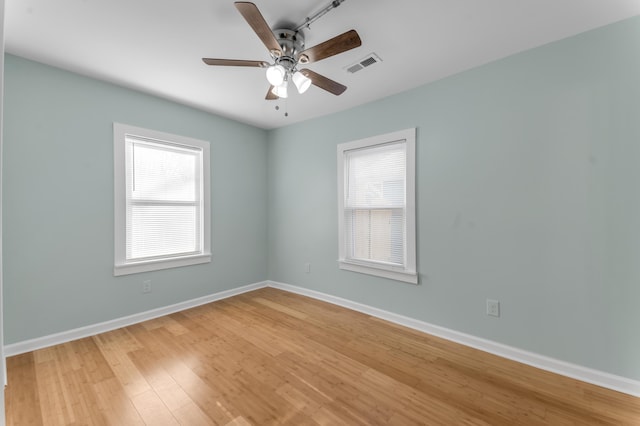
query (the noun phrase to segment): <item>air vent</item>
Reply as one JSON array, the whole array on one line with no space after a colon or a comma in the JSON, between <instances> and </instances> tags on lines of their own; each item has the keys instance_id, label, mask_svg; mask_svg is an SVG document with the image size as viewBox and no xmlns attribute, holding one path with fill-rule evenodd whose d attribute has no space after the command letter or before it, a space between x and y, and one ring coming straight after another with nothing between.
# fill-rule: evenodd
<instances>
[{"instance_id":1,"label":"air vent","mask_svg":"<svg viewBox=\"0 0 640 426\"><path fill-rule=\"evenodd\" d=\"M367 67L373 64L379 62L373 57L371 56L360 62L360 65L364 66L362 67Z\"/></svg>"},{"instance_id":2,"label":"air vent","mask_svg":"<svg viewBox=\"0 0 640 426\"><path fill-rule=\"evenodd\" d=\"M374 53L371 53L359 61L344 68L348 72L353 74L365 68L382 61L379 56Z\"/></svg>"},{"instance_id":3,"label":"air vent","mask_svg":"<svg viewBox=\"0 0 640 426\"><path fill-rule=\"evenodd\" d=\"M356 64L347 68L347 71L351 73L354 73L364 68L363 67L363 66L358 63L359 64Z\"/></svg>"}]
</instances>

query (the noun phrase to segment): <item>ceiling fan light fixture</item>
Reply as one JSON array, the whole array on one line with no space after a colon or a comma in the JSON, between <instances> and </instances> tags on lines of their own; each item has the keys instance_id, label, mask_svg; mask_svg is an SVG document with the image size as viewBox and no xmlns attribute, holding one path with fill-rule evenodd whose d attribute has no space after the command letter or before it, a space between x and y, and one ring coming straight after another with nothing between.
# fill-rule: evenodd
<instances>
[{"instance_id":1,"label":"ceiling fan light fixture","mask_svg":"<svg viewBox=\"0 0 640 426\"><path fill-rule=\"evenodd\" d=\"M305 23L294 29L288 28L272 29L268 24L254 3L242 1L236 1L234 5L270 53L273 65L264 61L229 59L203 58L203 62L208 65L223 66L256 67L266 69L266 77L270 84L270 88L264 99L269 100L288 97L288 80L293 81L299 93L304 93L312 84L334 95L340 95L346 90L345 86L304 67L301 72L297 72L297 66L319 61L339 54L361 46L362 42L357 32L352 29L325 41L310 48L305 48L305 38L302 29L321 17L330 10L337 6L345 0L333 0L331 5L311 17L306 19Z\"/></svg>"},{"instance_id":2,"label":"ceiling fan light fixture","mask_svg":"<svg viewBox=\"0 0 640 426\"><path fill-rule=\"evenodd\" d=\"M266 75L267 79L271 85L276 86L276 87L282 85L285 79L286 71L284 67L280 65L272 65L267 68Z\"/></svg>"},{"instance_id":3,"label":"ceiling fan light fixture","mask_svg":"<svg viewBox=\"0 0 640 426\"><path fill-rule=\"evenodd\" d=\"M310 86L312 83L311 79L310 79L303 74L299 71L297 71L293 74L292 79L299 93L302 94L307 91Z\"/></svg>"},{"instance_id":4,"label":"ceiling fan light fixture","mask_svg":"<svg viewBox=\"0 0 640 426\"><path fill-rule=\"evenodd\" d=\"M288 83L286 80L282 82L282 84L276 86L272 89L272 93L280 98L287 98L288 96Z\"/></svg>"}]
</instances>

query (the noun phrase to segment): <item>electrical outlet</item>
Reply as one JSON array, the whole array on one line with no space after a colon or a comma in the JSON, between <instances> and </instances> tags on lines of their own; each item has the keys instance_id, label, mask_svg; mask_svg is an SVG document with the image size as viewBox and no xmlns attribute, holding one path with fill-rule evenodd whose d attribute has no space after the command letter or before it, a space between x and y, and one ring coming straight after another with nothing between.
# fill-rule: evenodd
<instances>
[{"instance_id":1,"label":"electrical outlet","mask_svg":"<svg viewBox=\"0 0 640 426\"><path fill-rule=\"evenodd\" d=\"M310 273L311 271L311 264L309 263L305 263L305 271L306 273Z\"/></svg>"},{"instance_id":2,"label":"electrical outlet","mask_svg":"<svg viewBox=\"0 0 640 426\"><path fill-rule=\"evenodd\" d=\"M152 289L151 285L151 281L150 279L148 280L144 280L142 284L142 293L151 293Z\"/></svg>"},{"instance_id":3,"label":"electrical outlet","mask_svg":"<svg viewBox=\"0 0 640 426\"><path fill-rule=\"evenodd\" d=\"M500 302L496 300L487 299L486 302L486 314L490 316L499 317L500 317Z\"/></svg>"}]
</instances>

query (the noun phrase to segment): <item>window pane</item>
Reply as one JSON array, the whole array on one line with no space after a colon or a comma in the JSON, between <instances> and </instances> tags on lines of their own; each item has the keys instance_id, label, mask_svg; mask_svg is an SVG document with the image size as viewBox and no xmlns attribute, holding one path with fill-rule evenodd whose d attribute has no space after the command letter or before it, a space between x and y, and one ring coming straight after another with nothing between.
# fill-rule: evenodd
<instances>
[{"instance_id":1,"label":"window pane","mask_svg":"<svg viewBox=\"0 0 640 426\"><path fill-rule=\"evenodd\" d=\"M358 210L345 210L345 222L349 257L358 260L369 260L402 265L404 261L404 214L402 209L380 209L370 210L358 209Z\"/></svg>"},{"instance_id":2,"label":"window pane","mask_svg":"<svg viewBox=\"0 0 640 426\"><path fill-rule=\"evenodd\" d=\"M348 169L347 178L346 198L345 203L348 208L403 208L405 204L405 173L406 155L404 143L395 143L372 148L350 151L346 153L346 160Z\"/></svg>"},{"instance_id":3,"label":"window pane","mask_svg":"<svg viewBox=\"0 0 640 426\"><path fill-rule=\"evenodd\" d=\"M131 146L131 152L133 167L131 181L132 199L147 200L195 201L198 197L196 184L197 164L198 157L196 152L184 149L174 149L170 147L164 147L149 143L141 142L134 142Z\"/></svg>"},{"instance_id":4,"label":"window pane","mask_svg":"<svg viewBox=\"0 0 640 426\"><path fill-rule=\"evenodd\" d=\"M399 142L349 151L345 153L347 184L345 198L345 222L347 230L347 253L352 259L373 261L404 265L404 228L406 153L405 142Z\"/></svg>"},{"instance_id":5,"label":"window pane","mask_svg":"<svg viewBox=\"0 0 640 426\"><path fill-rule=\"evenodd\" d=\"M128 232L130 238L127 242L127 259L132 259L162 256L173 254L183 254L196 252L200 249L197 245L198 225L197 210L195 206L184 206L132 205L130 209L130 220Z\"/></svg>"}]
</instances>

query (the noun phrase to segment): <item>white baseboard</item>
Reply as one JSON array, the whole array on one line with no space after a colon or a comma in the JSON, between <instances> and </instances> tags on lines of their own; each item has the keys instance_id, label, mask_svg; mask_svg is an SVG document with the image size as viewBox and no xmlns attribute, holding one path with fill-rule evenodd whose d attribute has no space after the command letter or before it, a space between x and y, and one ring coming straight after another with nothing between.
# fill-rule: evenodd
<instances>
[{"instance_id":1,"label":"white baseboard","mask_svg":"<svg viewBox=\"0 0 640 426\"><path fill-rule=\"evenodd\" d=\"M59 344L91 336L124 327L184 310L265 287L269 284L266 282L260 282L216 293L198 298L159 308L104 322L32 339L11 344L4 346L4 353L6 357L12 356Z\"/></svg>"},{"instance_id":2,"label":"white baseboard","mask_svg":"<svg viewBox=\"0 0 640 426\"><path fill-rule=\"evenodd\" d=\"M418 320L338 297L308 289L278 282L269 281L268 286L320 300L341 306L420 331L512 360L561 375L634 396L640 398L640 381L585 367L520 349Z\"/></svg>"},{"instance_id":3,"label":"white baseboard","mask_svg":"<svg viewBox=\"0 0 640 426\"><path fill-rule=\"evenodd\" d=\"M541 369L634 396L640 398L640 381L635 380L555 359L432 324L338 297L312 290L292 285L271 281L262 282L220 292L164 307L92 325L4 346L4 353L6 357L20 354L90 336L138 323L258 289L266 287L270 287L298 294L341 306L458 343Z\"/></svg>"}]
</instances>

